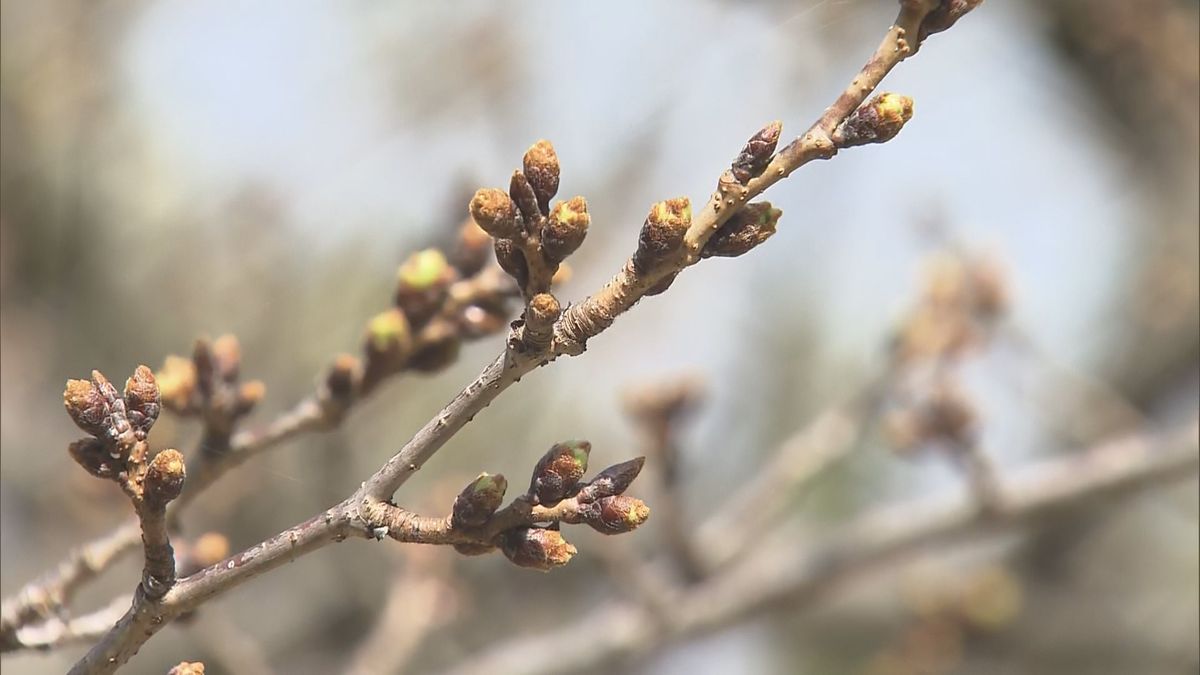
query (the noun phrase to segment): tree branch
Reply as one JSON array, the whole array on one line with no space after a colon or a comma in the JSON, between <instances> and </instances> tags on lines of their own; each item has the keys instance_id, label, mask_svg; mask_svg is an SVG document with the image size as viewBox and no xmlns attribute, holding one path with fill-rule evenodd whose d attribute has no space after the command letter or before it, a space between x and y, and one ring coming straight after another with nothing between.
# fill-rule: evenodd
<instances>
[{"instance_id":1,"label":"tree branch","mask_svg":"<svg viewBox=\"0 0 1200 675\"><path fill-rule=\"evenodd\" d=\"M509 192L523 218L506 216L479 225L497 237L499 263L527 290L525 318L515 323L506 350L346 501L225 561L181 580L161 599L139 587L129 611L73 669L71 673L110 673L126 662L146 641L171 620L212 597L299 556L350 536L376 537L392 528L372 517L395 515L385 507L397 489L473 417L526 373L563 355L581 354L588 339L600 333L644 295L662 292L679 271L709 256L740 256L772 234L780 213L768 204L747 204L748 200L812 159L832 157L839 148L890 140L911 115L911 100L886 94L863 106L866 97L898 62L915 51L924 35L944 29L978 3L971 0L902 0L900 15L875 54L843 94L807 132L771 158L780 129L775 123L756 135L718 182L718 189L694 221L687 199L657 203L645 223L637 252L612 281L595 294L559 314L557 302L542 289L558 260L579 245L587 226L586 206L571 201L547 214L548 200L558 188L557 162L552 153L526 153L527 183L518 171ZM528 259L532 245L512 249L507 259L501 256L500 243L514 241L513 222L539 222L538 251L549 266L545 271ZM372 322L371 347L386 356L401 349L400 316ZM539 327L553 321L553 338L546 345ZM501 225L509 229L502 237L498 232Z\"/></svg>"},{"instance_id":2,"label":"tree branch","mask_svg":"<svg viewBox=\"0 0 1200 675\"><path fill-rule=\"evenodd\" d=\"M1011 531L1048 524L1057 518L1178 482L1194 479L1200 469L1195 422L1165 433L1125 437L1066 458L1042 462L1013 475L1003 484L1004 500L998 510L988 513L958 493L880 508L846 525L827 541L796 544L797 534L784 530L741 563L693 587L677 599L671 621L661 622L639 604L620 602L608 604L558 630L488 649L451 671L455 675L516 670L529 674L579 671L662 648L674 642L730 626L748 616L776 609L800 611L864 574L889 567L917 553Z\"/></svg>"}]
</instances>

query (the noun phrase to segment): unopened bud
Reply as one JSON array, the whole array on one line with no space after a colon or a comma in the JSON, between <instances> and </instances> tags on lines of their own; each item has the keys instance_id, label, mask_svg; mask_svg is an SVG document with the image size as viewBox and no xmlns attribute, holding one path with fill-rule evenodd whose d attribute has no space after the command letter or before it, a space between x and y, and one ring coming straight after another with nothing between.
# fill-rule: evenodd
<instances>
[{"instance_id":1,"label":"unopened bud","mask_svg":"<svg viewBox=\"0 0 1200 675\"><path fill-rule=\"evenodd\" d=\"M462 339L457 327L447 321L435 320L426 326L421 333L421 338L407 364L410 369L427 373L439 371L447 367L457 359L460 351Z\"/></svg>"},{"instance_id":2,"label":"unopened bud","mask_svg":"<svg viewBox=\"0 0 1200 675\"><path fill-rule=\"evenodd\" d=\"M192 360L174 355L170 355L165 358L162 368L154 375L159 389L162 405L179 415L190 410L192 397L196 387L197 378L195 365Z\"/></svg>"},{"instance_id":3,"label":"unopened bud","mask_svg":"<svg viewBox=\"0 0 1200 675\"><path fill-rule=\"evenodd\" d=\"M473 218L467 218L459 230L453 256L453 265L463 277L473 276L485 267L488 261L488 255L491 245L491 237L477 225Z\"/></svg>"},{"instance_id":4,"label":"unopened bud","mask_svg":"<svg viewBox=\"0 0 1200 675\"><path fill-rule=\"evenodd\" d=\"M162 508L181 494L184 485L186 472L184 459L181 453L173 449L165 449L158 453L149 464L143 485L143 496L148 505L157 508Z\"/></svg>"},{"instance_id":5,"label":"unopened bud","mask_svg":"<svg viewBox=\"0 0 1200 675\"><path fill-rule=\"evenodd\" d=\"M446 290L456 277L454 269L450 266L443 253L436 249L428 249L414 254L398 269L397 282L394 300L396 306L404 312L410 324L418 327L428 321L441 306Z\"/></svg>"},{"instance_id":6,"label":"unopened bud","mask_svg":"<svg viewBox=\"0 0 1200 675\"><path fill-rule=\"evenodd\" d=\"M510 182L509 195L517 207L523 219L524 224L527 229L532 229L533 225L542 217L541 207L538 202L538 198L527 178L521 171L514 171Z\"/></svg>"},{"instance_id":7,"label":"unopened bud","mask_svg":"<svg viewBox=\"0 0 1200 675\"><path fill-rule=\"evenodd\" d=\"M241 385L238 390L234 411L235 416L241 417L251 412L256 405L265 397L266 387L262 381L258 380L252 380Z\"/></svg>"},{"instance_id":8,"label":"unopened bud","mask_svg":"<svg viewBox=\"0 0 1200 675\"><path fill-rule=\"evenodd\" d=\"M105 437L107 427L110 423L111 410L102 393L92 381L71 379L67 381L63 396L64 405L71 418L80 429L94 436Z\"/></svg>"},{"instance_id":9,"label":"unopened bud","mask_svg":"<svg viewBox=\"0 0 1200 675\"><path fill-rule=\"evenodd\" d=\"M361 377L361 364L358 358L348 354L340 354L335 359L325 377L325 387L332 399L345 402L351 398Z\"/></svg>"},{"instance_id":10,"label":"unopened bud","mask_svg":"<svg viewBox=\"0 0 1200 675\"><path fill-rule=\"evenodd\" d=\"M622 494L631 484L641 471L645 462L645 457L639 457L608 467L594 477L580 489L576 496L577 500L581 503L591 502L606 497Z\"/></svg>"},{"instance_id":11,"label":"unopened bud","mask_svg":"<svg viewBox=\"0 0 1200 675\"><path fill-rule=\"evenodd\" d=\"M528 284L528 266L522 250L509 239L497 239L494 245L494 249L498 263L502 269L512 277L522 289Z\"/></svg>"},{"instance_id":12,"label":"unopened bud","mask_svg":"<svg viewBox=\"0 0 1200 675\"><path fill-rule=\"evenodd\" d=\"M584 521L595 530L604 534L622 534L634 530L649 518L650 508L641 500L625 495L612 495L580 507L580 513Z\"/></svg>"},{"instance_id":13,"label":"unopened bud","mask_svg":"<svg viewBox=\"0 0 1200 675\"><path fill-rule=\"evenodd\" d=\"M776 148L781 133L782 125L780 121L774 121L756 133L747 143L741 152L731 165L731 171L738 182L744 185L754 178L761 174L768 164Z\"/></svg>"},{"instance_id":14,"label":"unopened bud","mask_svg":"<svg viewBox=\"0 0 1200 675\"><path fill-rule=\"evenodd\" d=\"M513 201L504 191L493 188L485 188L477 191L470 202L469 207L472 218L481 229L492 237L498 239L506 239L514 237L518 232L518 214L516 205Z\"/></svg>"},{"instance_id":15,"label":"unopened bud","mask_svg":"<svg viewBox=\"0 0 1200 675\"><path fill-rule=\"evenodd\" d=\"M506 557L518 566L545 571L567 564L578 550L563 538L560 532L541 528L531 528L521 527L505 532L502 536L502 549Z\"/></svg>"},{"instance_id":16,"label":"unopened bud","mask_svg":"<svg viewBox=\"0 0 1200 675\"><path fill-rule=\"evenodd\" d=\"M528 307L527 323L545 326L555 323L561 313L561 306L555 297L549 293L538 293L531 298Z\"/></svg>"},{"instance_id":17,"label":"unopened bud","mask_svg":"<svg viewBox=\"0 0 1200 675\"><path fill-rule=\"evenodd\" d=\"M194 344L192 360L196 375L197 388L203 400L207 400L212 395L216 368L211 343L205 336L197 339Z\"/></svg>"},{"instance_id":18,"label":"unopened bud","mask_svg":"<svg viewBox=\"0 0 1200 675\"><path fill-rule=\"evenodd\" d=\"M170 669L167 675L205 675L205 665L201 662L187 662L185 661L178 664Z\"/></svg>"},{"instance_id":19,"label":"unopened bud","mask_svg":"<svg viewBox=\"0 0 1200 675\"><path fill-rule=\"evenodd\" d=\"M835 131L835 141L839 147L851 147L868 144L886 142L895 137L913 114L913 102L911 98L893 93L880 93L852 113Z\"/></svg>"},{"instance_id":20,"label":"unopened bud","mask_svg":"<svg viewBox=\"0 0 1200 675\"><path fill-rule=\"evenodd\" d=\"M159 390L152 372L147 366L139 365L135 370L134 375L126 381L124 394L128 419L138 437L143 440L157 419L161 406L161 402Z\"/></svg>"},{"instance_id":21,"label":"unopened bud","mask_svg":"<svg viewBox=\"0 0 1200 675\"><path fill-rule=\"evenodd\" d=\"M931 34L947 30L963 16L981 4L983 0L942 0L933 10L926 15L920 26L918 38L918 44Z\"/></svg>"},{"instance_id":22,"label":"unopened bud","mask_svg":"<svg viewBox=\"0 0 1200 675\"><path fill-rule=\"evenodd\" d=\"M83 430L109 442L109 449L113 457L120 457L129 450L131 444L135 440L132 427L128 420L125 400L107 378L97 370L93 370L90 382L70 379L64 392L64 405L75 423Z\"/></svg>"},{"instance_id":23,"label":"unopened bud","mask_svg":"<svg viewBox=\"0 0 1200 675\"><path fill-rule=\"evenodd\" d=\"M591 445L588 441L577 440L557 443L539 460L533 472L529 493L537 498L539 503L545 505L553 504L561 500L571 491L586 472Z\"/></svg>"},{"instance_id":24,"label":"unopened bud","mask_svg":"<svg viewBox=\"0 0 1200 675\"><path fill-rule=\"evenodd\" d=\"M228 333L217 338L212 344L211 350L217 376L226 382L233 382L237 380L239 374L241 362L241 355L240 344L236 336Z\"/></svg>"},{"instance_id":25,"label":"unopened bud","mask_svg":"<svg viewBox=\"0 0 1200 675\"><path fill-rule=\"evenodd\" d=\"M668 255L679 249L690 226L692 214L689 199L684 197L659 202L653 205L644 223L639 235L638 247L633 256L634 268L640 272L644 272L660 262Z\"/></svg>"},{"instance_id":26,"label":"unopened bud","mask_svg":"<svg viewBox=\"0 0 1200 675\"><path fill-rule=\"evenodd\" d=\"M72 442L67 449L72 458L90 474L99 478L108 479L115 477L123 468L110 455L108 443L93 437L88 437Z\"/></svg>"},{"instance_id":27,"label":"unopened bud","mask_svg":"<svg viewBox=\"0 0 1200 675\"><path fill-rule=\"evenodd\" d=\"M523 158L523 170L536 196L541 209L546 210L550 200L558 191L560 176L560 166L555 150L550 142L544 139L538 141L528 149Z\"/></svg>"},{"instance_id":28,"label":"unopened bud","mask_svg":"<svg viewBox=\"0 0 1200 675\"><path fill-rule=\"evenodd\" d=\"M444 285L453 279L450 267L443 253L437 249L427 249L411 255L399 269L397 275L397 283L403 289L413 291L424 291L436 286Z\"/></svg>"},{"instance_id":29,"label":"unopened bud","mask_svg":"<svg viewBox=\"0 0 1200 675\"><path fill-rule=\"evenodd\" d=\"M586 200L579 195L567 201L558 202L541 230L541 242L542 252L547 261L554 263L560 262L580 247L585 239L590 221Z\"/></svg>"},{"instance_id":30,"label":"unopened bud","mask_svg":"<svg viewBox=\"0 0 1200 675\"><path fill-rule=\"evenodd\" d=\"M380 313L369 321L365 339L365 349L370 361L377 360L393 368L401 365L408 356L412 348L412 337L408 322L403 312L398 309L392 309Z\"/></svg>"},{"instance_id":31,"label":"unopened bud","mask_svg":"<svg viewBox=\"0 0 1200 675\"><path fill-rule=\"evenodd\" d=\"M782 211L771 206L769 202L750 203L737 211L706 243L701 253L701 257L736 257L744 254L765 241L774 234Z\"/></svg>"},{"instance_id":32,"label":"unopened bud","mask_svg":"<svg viewBox=\"0 0 1200 675\"><path fill-rule=\"evenodd\" d=\"M452 526L456 528L469 527L478 527L484 525L501 505L507 488L507 482L503 475L482 473L461 492L454 501L451 518Z\"/></svg>"}]
</instances>

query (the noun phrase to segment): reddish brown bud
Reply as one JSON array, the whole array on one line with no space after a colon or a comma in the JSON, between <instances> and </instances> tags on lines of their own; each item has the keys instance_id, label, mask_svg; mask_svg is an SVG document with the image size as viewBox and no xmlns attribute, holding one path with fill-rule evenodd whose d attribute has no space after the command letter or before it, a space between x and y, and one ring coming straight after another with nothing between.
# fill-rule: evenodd
<instances>
[{"instance_id":1,"label":"reddish brown bud","mask_svg":"<svg viewBox=\"0 0 1200 675\"><path fill-rule=\"evenodd\" d=\"M756 133L747 143L741 152L731 165L731 171L738 182L744 185L754 178L761 174L768 164L775 150L780 136L782 125L780 121L774 121Z\"/></svg>"},{"instance_id":2,"label":"reddish brown bud","mask_svg":"<svg viewBox=\"0 0 1200 675\"><path fill-rule=\"evenodd\" d=\"M123 463L118 459L110 457L109 444L92 436L72 442L68 448L69 453L76 462L92 475L100 478L109 479L115 477L123 468Z\"/></svg>"},{"instance_id":3,"label":"reddish brown bud","mask_svg":"<svg viewBox=\"0 0 1200 675\"><path fill-rule=\"evenodd\" d=\"M155 377L160 393L162 405L178 414L182 414L190 410L192 397L196 389L197 378L196 369L193 361L176 355L167 356L161 369L156 373Z\"/></svg>"},{"instance_id":4,"label":"reddish brown bud","mask_svg":"<svg viewBox=\"0 0 1200 675\"><path fill-rule=\"evenodd\" d=\"M929 35L947 30L963 16L981 4L983 0L942 0L935 9L926 15L920 26L918 38L918 43L924 40Z\"/></svg>"},{"instance_id":5,"label":"reddish brown bud","mask_svg":"<svg viewBox=\"0 0 1200 675\"><path fill-rule=\"evenodd\" d=\"M215 367L211 344L207 338L198 338L194 344L192 360L196 376L197 388L202 398L206 400L212 395L215 372Z\"/></svg>"},{"instance_id":6,"label":"reddish brown bud","mask_svg":"<svg viewBox=\"0 0 1200 675\"><path fill-rule=\"evenodd\" d=\"M559 161L553 147L549 141L543 139L538 141L528 149L523 158L523 170L537 198L539 205L543 212L547 210L550 199L558 192L560 173Z\"/></svg>"},{"instance_id":7,"label":"reddish brown bud","mask_svg":"<svg viewBox=\"0 0 1200 675\"><path fill-rule=\"evenodd\" d=\"M181 453L173 449L165 449L158 453L148 466L143 485L143 496L147 504L155 508L164 508L166 504L178 497L181 493L184 485L186 472L184 459Z\"/></svg>"},{"instance_id":8,"label":"reddish brown bud","mask_svg":"<svg viewBox=\"0 0 1200 675\"><path fill-rule=\"evenodd\" d=\"M701 258L716 257L736 257L744 254L765 241L775 233L777 223L782 213L779 209L772 208L769 202L749 203L733 215L706 243L701 253Z\"/></svg>"},{"instance_id":9,"label":"reddish brown bud","mask_svg":"<svg viewBox=\"0 0 1200 675\"><path fill-rule=\"evenodd\" d=\"M839 147L851 147L868 144L885 142L895 137L913 114L913 102L911 98L891 93L880 93L853 112L838 128L834 134L835 141Z\"/></svg>"},{"instance_id":10,"label":"reddish brown bud","mask_svg":"<svg viewBox=\"0 0 1200 675\"><path fill-rule=\"evenodd\" d=\"M588 441L574 440L555 444L539 461L534 469L528 494L535 496L540 504L549 505L556 503L569 494L586 471L591 445Z\"/></svg>"},{"instance_id":11,"label":"reddish brown bud","mask_svg":"<svg viewBox=\"0 0 1200 675\"><path fill-rule=\"evenodd\" d=\"M644 272L650 269L679 248L691 223L691 213L690 200L685 197L658 202L652 206L639 235L638 247L633 256L634 268L640 272Z\"/></svg>"},{"instance_id":12,"label":"reddish brown bud","mask_svg":"<svg viewBox=\"0 0 1200 675\"><path fill-rule=\"evenodd\" d=\"M63 396L64 405L71 418L80 429L94 436L104 437L110 422L111 411L105 398L97 387L91 381L71 379L67 381Z\"/></svg>"},{"instance_id":13,"label":"reddish brown bud","mask_svg":"<svg viewBox=\"0 0 1200 675\"><path fill-rule=\"evenodd\" d=\"M64 392L64 404L70 416L80 428L110 443L109 452L116 456L126 453L134 440L133 428L128 420L125 400L101 372L93 369L91 382L70 379Z\"/></svg>"},{"instance_id":14,"label":"reddish brown bud","mask_svg":"<svg viewBox=\"0 0 1200 675\"><path fill-rule=\"evenodd\" d=\"M452 526L456 528L477 527L484 525L501 505L507 488L507 482L503 475L482 473L479 477L466 486L454 501L451 518Z\"/></svg>"},{"instance_id":15,"label":"reddish brown bud","mask_svg":"<svg viewBox=\"0 0 1200 675\"><path fill-rule=\"evenodd\" d=\"M645 464L645 457L639 457L609 467L598 474L580 489L576 496L577 500L581 503L595 501L599 499L624 493L639 474Z\"/></svg>"},{"instance_id":16,"label":"reddish brown bud","mask_svg":"<svg viewBox=\"0 0 1200 675\"><path fill-rule=\"evenodd\" d=\"M523 219L524 225L527 231L531 230L543 215L536 195L526 176L520 171L515 171L510 181L509 195L517 207Z\"/></svg>"},{"instance_id":17,"label":"reddish brown bud","mask_svg":"<svg viewBox=\"0 0 1200 675\"><path fill-rule=\"evenodd\" d=\"M558 531L539 528L530 528L522 527L507 531L502 536L502 549L505 556L512 562L518 566L545 571L567 564L577 552L576 548L565 540Z\"/></svg>"},{"instance_id":18,"label":"reddish brown bud","mask_svg":"<svg viewBox=\"0 0 1200 675\"><path fill-rule=\"evenodd\" d=\"M602 498L597 501L581 506L580 513L586 523L596 531L609 535L626 533L635 529L648 519L650 511L648 506L641 500L624 495L615 495Z\"/></svg>"},{"instance_id":19,"label":"reddish brown bud","mask_svg":"<svg viewBox=\"0 0 1200 675\"><path fill-rule=\"evenodd\" d=\"M240 371L241 357L240 343L235 335L225 334L216 339L212 344L211 351L216 374L221 380L232 383L237 380Z\"/></svg>"},{"instance_id":20,"label":"reddish brown bud","mask_svg":"<svg viewBox=\"0 0 1200 675\"><path fill-rule=\"evenodd\" d=\"M543 256L551 263L558 263L578 249L585 239L590 222L586 200L579 195L567 201L558 202L541 230L541 244Z\"/></svg>"},{"instance_id":21,"label":"reddish brown bud","mask_svg":"<svg viewBox=\"0 0 1200 675\"><path fill-rule=\"evenodd\" d=\"M492 237L498 239L507 239L516 236L519 228L517 207L513 200L501 190L492 188L485 188L477 191L469 204L470 213L474 221L481 229Z\"/></svg>"},{"instance_id":22,"label":"reddish brown bud","mask_svg":"<svg viewBox=\"0 0 1200 675\"><path fill-rule=\"evenodd\" d=\"M439 371L447 367L457 359L461 346L462 339L456 326L446 321L436 320L426 326L422 331L420 341L408 362L408 367L413 370L426 373Z\"/></svg>"},{"instance_id":23,"label":"reddish brown bud","mask_svg":"<svg viewBox=\"0 0 1200 675\"><path fill-rule=\"evenodd\" d=\"M134 375L126 381L124 394L128 418L140 440L144 438L157 419L161 406L161 402L159 390L152 372L147 366L139 365L135 370Z\"/></svg>"},{"instance_id":24,"label":"reddish brown bud","mask_svg":"<svg viewBox=\"0 0 1200 675\"><path fill-rule=\"evenodd\" d=\"M523 288L528 284L528 266L523 251L510 240L506 239L497 239L494 248L498 264L507 273Z\"/></svg>"},{"instance_id":25,"label":"reddish brown bud","mask_svg":"<svg viewBox=\"0 0 1200 675\"><path fill-rule=\"evenodd\" d=\"M355 357L348 354L341 354L336 357L325 378L325 388L332 399L344 402L349 400L353 395L361 376L361 362Z\"/></svg>"},{"instance_id":26,"label":"reddish brown bud","mask_svg":"<svg viewBox=\"0 0 1200 675\"><path fill-rule=\"evenodd\" d=\"M461 276L468 277L473 276L486 266L492 242L490 236L477 225L473 218L468 218L459 229L453 256L453 264Z\"/></svg>"}]
</instances>

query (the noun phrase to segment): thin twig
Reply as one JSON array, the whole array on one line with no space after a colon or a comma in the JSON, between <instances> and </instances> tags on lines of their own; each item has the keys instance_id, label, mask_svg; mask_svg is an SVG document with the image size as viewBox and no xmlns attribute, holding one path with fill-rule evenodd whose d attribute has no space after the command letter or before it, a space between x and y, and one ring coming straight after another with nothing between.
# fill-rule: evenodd
<instances>
[{"instance_id":1,"label":"thin twig","mask_svg":"<svg viewBox=\"0 0 1200 675\"><path fill-rule=\"evenodd\" d=\"M829 541L796 544L796 533L784 530L739 565L714 576L681 596L674 608L675 621L663 624L637 603L619 602L603 605L558 630L522 640L508 640L496 648L484 651L451 671L454 675L518 671L528 674L581 671L636 654L662 649L677 641L730 626L749 616L772 610L800 611L862 574L887 568L915 554L1017 529L1045 525L1062 516L1174 483L1194 479L1200 469L1196 423L1163 434L1131 436L1107 443L1074 456L1041 463L1015 473L1005 483L1005 500L1000 510L987 514L957 493L884 507L839 528Z\"/></svg>"},{"instance_id":2,"label":"thin twig","mask_svg":"<svg viewBox=\"0 0 1200 675\"><path fill-rule=\"evenodd\" d=\"M761 469L718 508L710 519L700 526L697 534L698 548L706 553L706 566L710 569L722 567L746 551L774 525L798 486L805 485L849 455L860 445L859 440L868 432L870 419L876 416L891 376L890 369L870 381L846 402L824 410L803 429L789 437Z\"/></svg>"}]
</instances>

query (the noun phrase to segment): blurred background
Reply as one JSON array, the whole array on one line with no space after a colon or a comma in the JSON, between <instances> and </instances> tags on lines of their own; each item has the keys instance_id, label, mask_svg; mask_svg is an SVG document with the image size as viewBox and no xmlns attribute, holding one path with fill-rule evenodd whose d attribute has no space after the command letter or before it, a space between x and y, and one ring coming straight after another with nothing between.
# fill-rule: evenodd
<instances>
[{"instance_id":1,"label":"blurred background","mask_svg":"<svg viewBox=\"0 0 1200 675\"><path fill-rule=\"evenodd\" d=\"M871 52L896 12L891 2L437 3L3 1L0 5L0 313L2 590L6 597L84 539L102 534L128 515L124 496L71 464L64 449L78 434L60 406L63 381L98 368L114 378L189 350L197 335L237 334L246 376L265 381L268 395L244 426L258 426L304 397L335 353L356 350L365 320L388 304L398 263L459 225L475 187L504 184L530 142L548 137L562 159L562 195L585 194L594 221L559 298L583 298L624 262L650 203L680 194L702 201L747 136L778 117L789 139L819 116ZM643 441L621 404L629 388L685 374L704 379L707 395L680 440L681 493L687 519L703 520L807 420L871 378L918 295L929 256L948 248L988 257L1003 270L1011 335L962 364L962 381L979 408L981 444L1001 468L1078 450L1118 432L1194 418L1200 391L1198 305L1200 21L1194 0L988 2L899 67L882 88L914 97L916 115L896 140L806 167L767 195L784 213L778 235L747 259L706 263L681 276L668 294L647 300L576 357L529 376L464 430L397 495L400 503L440 513L455 490L481 470L505 473L516 486L554 440L590 438L597 467L640 454ZM775 609L709 635L603 663L596 672L893 673L1196 673L1200 624L1197 484L1192 480L982 551L935 552L812 607ZM125 670L157 674L183 659L206 661L210 672L344 672L400 579L420 569L438 581L434 626L402 666L408 672L440 672L498 643L564 624L619 593L594 532L571 533L581 552L569 567L544 576L515 568L498 555L475 558L354 542L324 549L207 604L191 623L165 629ZM242 467L188 507L184 534L220 531L238 551L348 495L503 346L498 336L468 345L455 365L435 377L402 375L359 407L336 432L308 435ZM864 510L962 483L936 455L896 458L885 434L870 432L856 453L791 504L794 518L828 528ZM1004 588L1009 608L983 628L952 630L932 621L918 586L967 587L980 577ZM97 607L137 583L139 563L128 558L78 597L79 608ZM61 673L83 650L4 656L4 673ZM197 424L165 415L150 438L156 447L193 447ZM631 556L651 555L662 542L655 519L620 543Z\"/></svg>"}]
</instances>

